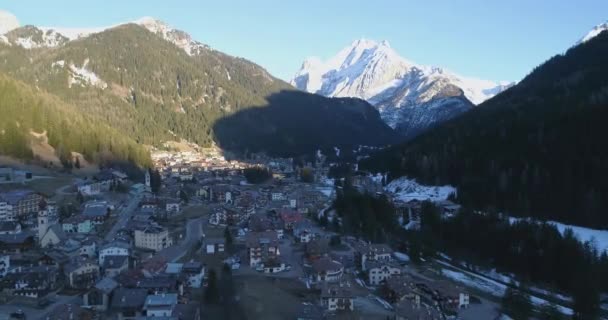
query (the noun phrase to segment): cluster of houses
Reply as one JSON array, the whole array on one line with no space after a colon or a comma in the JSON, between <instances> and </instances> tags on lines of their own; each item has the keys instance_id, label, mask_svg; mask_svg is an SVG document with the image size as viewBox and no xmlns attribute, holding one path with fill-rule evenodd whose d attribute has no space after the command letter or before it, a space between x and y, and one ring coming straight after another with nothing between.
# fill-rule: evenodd
<instances>
[{"instance_id":1,"label":"cluster of houses","mask_svg":"<svg viewBox=\"0 0 608 320\"><path fill-rule=\"evenodd\" d=\"M160 252L173 245L171 231L166 226L173 216L181 213L185 204L190 202L210 207L209 225L233 234L241 252L236 254L228 248L227 237L215 238L203 237L200 252L202 256L219 256L235 270L241 265L264 274L283 273L298 268L294 275L318 291L318 304L303 307L301 319L318 319L328 314L357 311L356 298L370 295L354 289L352 280L360 282L360 287L373 291L391 306L396 319L443 319L446 314L456 314L459 308L467 308L470 296L464 289L444 281L434 281L411 274L388 244L373 244L345 237L323 229L312 220L321 209L329 206L332 194L314 184L298 183L291 159L257 158L276 175L272 182L256 185L245 184L241 169L251 164L228 160L216 149L185 152L154 151L151 155L162 179L162 188L154 194L150 193L152 185L150 172L146 173L145 183L132 185L129 198L138 202L123 227L105 237L100 232L120 219L115 203L103 197L105 193L131 183L121 171L106 169L76 185L77 192L85 198L76 211L68 216L60 216L57 205L43 195L28 189L22 189L0 192L0 301L15 300L25 305L40 306L48 303L59 289L75 290L83 296L83 305L65 305L53 312L78 318L101 313L120 319L137 319L151 317L166 319L200 319L201 311L192 291L205 285L206 266L198 261L178 263L165 260ZM412 200L408 202L396 202L395 207L404 227L413 229L420 228L421 201ZM352 184L363 192L382 193L383 178L355 175ZM448 200L436 203L444 217L449 217L461 208ZM335 242L343 244L341 251L335 249ZM327 173L322 169L313 172L323 176ZM298 254L289 252L298 247Z\"/></svg>"},{"instance_id":2,"label":"cluster of houses","mask_svg":"<svg viewBox=\"0 0 608 320\"><path fill-rule=\"evenodd\" d=\"M181 211L181 203L177 197L158 197L144 191L130 199L138 199L137 205L132 216L111 238L104 239L100 231L112 227L118 218L114 202L104 199L104 194L120 184L129 183L125 174L114 170L104 170L75 186L83 201L69 216L60 216L58 205L41 194L26 188L0 192L0 301L9 301L26 306L41 307L53 302L58 290L70 290L83 296L83 305L64 305L53 310L46 318L53 319L76 319L93 318L97 312L121 319L135 319L139 317L165 317L173 319L200 319L199 302L192 303L191 288L201 288L206 268L201 262L169 263L155 253L171 246L172 240L168 229L157 222Z\"/></svg>"},{"instance_id":3,"label":"cluster of houses","mask_svg":"<svg viewBox=\"0 0 608 320\"><path fill-rule=\"evenodd\" d=\"M248 164L235 160L230 161L225 158L220 149L216 148L193 148L192 151L155 151L151 153L151 157L154 163L154 167L160 170L164 177L170 176L184 181L188 181L192 180L193 172L198 171L211 171L215 170L242 169L248 166Z\"/></svg>"}]
</instances>

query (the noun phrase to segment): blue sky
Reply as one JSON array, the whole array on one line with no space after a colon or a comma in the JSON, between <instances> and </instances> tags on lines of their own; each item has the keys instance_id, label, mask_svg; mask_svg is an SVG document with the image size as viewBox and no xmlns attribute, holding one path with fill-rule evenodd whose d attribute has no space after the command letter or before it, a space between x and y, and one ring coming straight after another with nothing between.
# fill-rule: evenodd
<instances>
[{"instance_id":1,"label":"blue sky","mask_svg":"<svg viewBox=\"0 0 608 320\"><path fill-rule=\"evenodd\" d=\"M306 0L218 0L210 1L148 0L144 1L110 0L101 1L63 0L46 1L4 0L0 8L14 13L22 24L65 27L105 26L136 19L143 16L152 16L190 33L196 39L226 53L246 58L263 66L276 76L289 80L307 56L328 58L356 39L363 38L389 41L394 49L406 58L417 63L441 66L463 75L493 80L519 80L533 68L555 54L563 52L596 25L608 20L608 0L511 0L507 1L481 0L436 0L432 1L386 0Z\"/></svg>"}]
</instances>

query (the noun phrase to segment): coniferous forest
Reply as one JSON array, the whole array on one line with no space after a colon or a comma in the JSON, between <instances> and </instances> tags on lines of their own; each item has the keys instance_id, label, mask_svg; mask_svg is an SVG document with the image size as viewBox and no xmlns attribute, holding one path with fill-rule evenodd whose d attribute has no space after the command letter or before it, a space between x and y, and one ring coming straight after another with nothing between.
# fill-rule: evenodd
<instances>
[{"instance_id":1,"label":"coniferous forest","mask_svg":"<svg viewBox=\"0 0 608 320\"><path fill-rule=\"evenodd\" d=\"M563 55L556 56L537 68L518 84L459 117L411 141L384 151L361 163L362 167L378 172L389 172L389 179L405 176L416 178L422 183L435 185L450 184L458 187L458 202L475 209L496 211L518 216L527 216L598 228L608 227L608 149L608 127L605 122L608 117L608 64L608 31L591 40L570 49Z\"/></svg>"},{"instance_id":2,"label":"coniferous forest","mask_svg":"<svg viewBox=\"0 0 608 320\"><path fill-rule=\"evenodd\" d=\"M54 95L65 102L78 107L77 111L111 127L141 144L159 146L166 141L184 139L204 147L210 146L214 143L237 153L265 151L270 154L291 156L314 152L320 147L331 147L339 145L356 146L360 144L383 145L394 141L395 133L380 118L377 111L369 104L359 99L331 99L298 91L286 83L273 77L261 67L244 59L230 56L209 48L201 48L196 55L189 55L174 44L138 25L127 24L52 48L25 49L19 46L0 43L0 72ZM34 37L39 36L35 27L23 27L10 32L7 36L13 37L20 33L33 33ZM74 71L93 73L101 82L92 83Z\"/></svg>"},{"instance_id":3,"label":"coniferous forest","mask_svg":"<svg viewBox=\"0 0 608 320\"><path fill-rule=\"evenodd\" d=\"M38 92L24 84L4 76L0 75L0 115L0 154L23 159L32 159L34 155L31 148L33 144L46 142L54 148L56 155L64 165L73 162L71 152L77 152L83 155L86 160L102 164L108 164L114 162L126 162L136 164L140 166L149 166L151 162L148 151L133 140L106 125L98 123L91 118L78 112L75 108L50 95Z\"/></svg>"}]
</instances>

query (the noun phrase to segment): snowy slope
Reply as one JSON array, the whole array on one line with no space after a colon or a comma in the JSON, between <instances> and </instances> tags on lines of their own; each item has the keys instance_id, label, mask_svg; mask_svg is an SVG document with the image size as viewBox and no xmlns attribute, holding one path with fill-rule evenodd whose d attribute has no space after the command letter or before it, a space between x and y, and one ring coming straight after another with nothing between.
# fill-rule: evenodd
<instances>
[{"instance_id":1,"label":"snowy slope","mask_svg":"<svg viewBox=\"0 0 608 320\"><path fill-rule=\"evenodd\" d=\"M574 236L581 242L590 242L599 251L608 251L608 230L594 229L574 225L570 225L554 221L547 221L547 223L555 226L562 235L569 229L573 232ZM509 217L509 222L514 223L520 220L525 220L530 222L535 221L530 218L525 218Z\"/></svg>"},{"instance_id":2,"label":"snowy slope","mask_svg":"<svg viewBox=\"0 0 608 320\"><path fill-rule=\"evenodd\" d=\"M463 77L441 68L418 65L400 56L387 41L378 42L370 40L362 39L356 41L325 62L317 58L308 58L291 81L291 84L302 90L332 97L357 97L367 100L378 108L384 120L392 127L397 129L405 136L410 136L463 112L508 88L512 84Z\"/></svg>"},{"instance_id":3,"label":"snowy slope","mask_svg":"<svg viewBox=\"0 0 608 320\"><path fill-rule=\"evenodd\" d=\"M395 200L407 202L414 200L424 201L428 200L433 202L446 200L451 194L455 194L457 192L456 188L448 185L444 186L425 186L418 183L414 180L404 177L397 179L392 181L385 187L385 191L391 194Z\"/></svg>"},{"instance_id":4,"label":"snowy slope","mask_svg":"<svg viewBox=\"0 0 608 320\"><path fill-rule=\"evenodd\" d=\"M588 41L598 35L602 32L608 30L608 21L605 22L596 26L585 35L577 44L580 44Z\"/></svg>"}]
</instances>

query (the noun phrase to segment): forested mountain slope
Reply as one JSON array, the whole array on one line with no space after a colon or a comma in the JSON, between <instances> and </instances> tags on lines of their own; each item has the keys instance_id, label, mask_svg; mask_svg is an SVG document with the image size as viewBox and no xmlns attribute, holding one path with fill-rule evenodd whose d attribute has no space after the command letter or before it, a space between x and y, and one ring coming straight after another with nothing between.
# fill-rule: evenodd
<instances>
[{"instance_id":1,"label":"forested mountain slope","mask_svg":"<svg viewBox=\"0 0 608 320\"><path fill-rule=\"evenodd\" d=\"M245 109L269 106L267 98L283 90L293 89L290 85L273 77L262 68L246 60L221 53L198 43L181 46L180 39L191 39L184 32L170 29L158 21L146 20L144 26L137 24L125 24L53 46L42 46L27 48L10 43L0 44L0 69L14 77L55 94L69 103L76 105L85 113L102 121L142 144L159 145L165 141L183 138L203 146L208 146L216 139L213 128L217 121ZM315 112L308 123L323 122L336 112ZM373 127L382 120L371 117L357 124ZM373 144L380 145L392 141L383 139L385 135L379 134L377 139L372 139ZM343 141L329 134L323 138L329 143L339 144ZM274 123L261 122L256 124L257 130L265 130ZM363 136L351 134L348 142L356 144ZM299 134L312 133L312 126L303 125ZM273 145L272 153L285 153L279 145ZM344 103L337 99L323 102L330 105ZM28 27L26 31L18 29L9 32L19 34L36 27ZM303 103L296 103L301 108L316 108ZM278 131L289 137L294 133ZM318 99L308 98L308 102L315 103ZM293 152L301 151L290 147Z\"/></svg>"},{"instance_id":2,"label":"forested mountain slope","mask_svg":"<svg viewBox=\"0 0 608 320\"><path fill-rule=\"evenodd\" d=\"M127 162L145 166L151 165L149 155L143 146L138 145L135 141L104 124L100 124L93 118L81 113L76 107L66 104L56 97L43 93L20 82L0 74L0 121L0 154L23 159L32 159L34 155L31 146L43 137L55 149L57 157L66 164L73 160L71 152L77 152L83 155L87 160L102 164L112 162Z\"/></svg>"},{"instance_id":3,"label":"forested mountain slope","mask_svg":"<svg viewBox=\"0 0 608 320\"><path fill-rule=\"evenodd\" d=\"M537 68L518 84L459 117L409 142L386 150L363 162L362 166L375 171L389 172L391 178L407 175L429 184L451 184L458 187L458 200L467 205L481 209L493 208L509 214L531 216L596 227L608 227L608 125L608 32L603 32L596 37L552 58Z\"/></svg>"}]
</instances>

